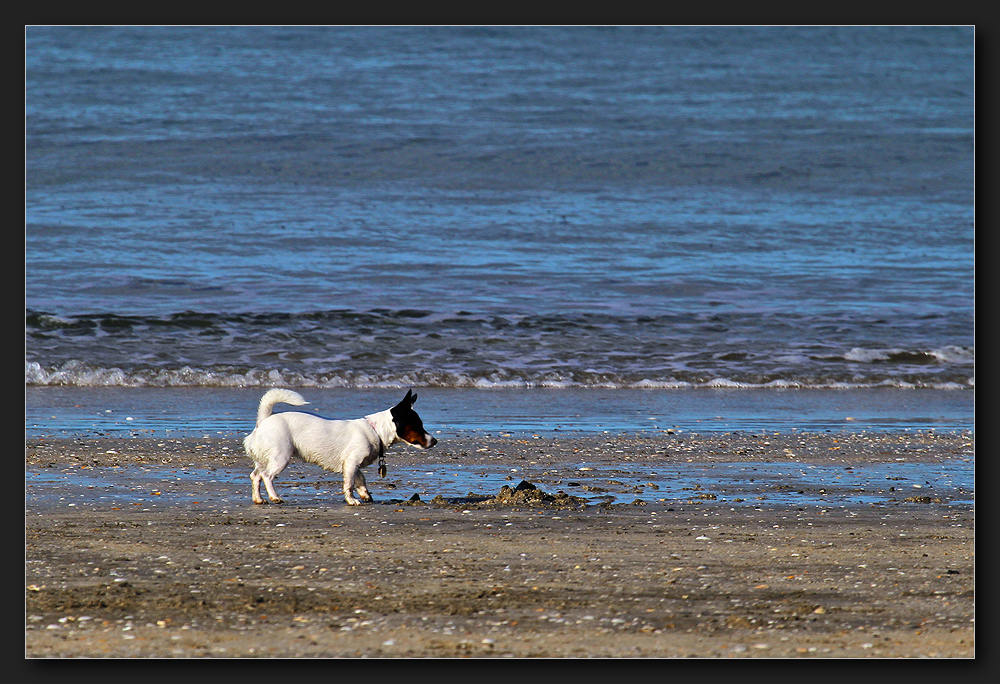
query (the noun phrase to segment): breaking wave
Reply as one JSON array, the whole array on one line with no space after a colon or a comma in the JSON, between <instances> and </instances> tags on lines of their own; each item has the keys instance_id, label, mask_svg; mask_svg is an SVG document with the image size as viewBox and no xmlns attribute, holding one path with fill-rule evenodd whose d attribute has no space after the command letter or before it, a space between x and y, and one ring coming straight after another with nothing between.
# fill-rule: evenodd
<instances>
[{"instance_id":1,"label":"breaking wave","mask_svg":"<svg viewBox=\"0 0 1000 684\"><path fill-rule=\"evenodd\" d=\"M880 387L957 389L974 387L975 347L956 345L937 346L857 344L869 327L865 322L776 315L720 315L618 316L609 314L507 315L398 310L344 311L297 314L214 314L183 312L167 316L130 316L103 314L69 316L27 311L26 318L25 384L40 386L205 387L248 387L282 385L309 387L590 387L639 389L710 388L835 388Z\"/></svg>"}]
</instances>

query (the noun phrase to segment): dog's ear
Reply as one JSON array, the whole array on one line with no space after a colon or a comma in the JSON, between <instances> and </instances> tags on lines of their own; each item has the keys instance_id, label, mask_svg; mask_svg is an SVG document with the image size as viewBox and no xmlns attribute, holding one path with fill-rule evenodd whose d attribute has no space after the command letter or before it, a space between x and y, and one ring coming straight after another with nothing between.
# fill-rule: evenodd
<instances>
[{"instance_id":1,"label":"dog's ear","mask_svg":"<svg viewBox=\"0 0 1000 684\"><path fill-rule=\"evenodd\" d=\"M397 406L400 407L407 408L412 407L413 403L416 401L417 395L412 393L412 390L408 390L407 394L401 401Z\"/></svg>"}]
</instances>

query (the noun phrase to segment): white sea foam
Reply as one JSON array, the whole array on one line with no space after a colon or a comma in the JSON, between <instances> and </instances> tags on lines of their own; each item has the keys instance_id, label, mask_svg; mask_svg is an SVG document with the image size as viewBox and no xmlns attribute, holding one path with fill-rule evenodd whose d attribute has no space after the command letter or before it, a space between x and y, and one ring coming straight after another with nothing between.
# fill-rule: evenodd
<instances>
[{"instance_id":1,"label":"white sea foam","mask_svg":"<svg viewBox=\"0 0 1000 684\"><path fill-rule=\"evenodd\" d=\"M901 350L871 349L867 349L855 347L843 355L846 360L864 363L869 363L887 360L894 353Z\"/></svg>"},{"instance_id":2,"label":"white sea foam","mask_svg":"<svg viewBox=\"0 0 1000 684\"><path fill-rule=\"evenodd\" d=\"M288 386L330 388L369 388L442 387L487 389L564 388L679 390L700 387L716 389L853 389L873 387L955 389L974 388L974 376L961 380L925 380L911 381L901 378L888 378L868 381L817 377L803 378L780 378L754 382L723 377L683 380L671 377L661 379L600 376L560 377L509 373L488 376L441 371L384 372L380 374L357 372L311 374L283 369L257 369L239 372L184 366L178 369L148 369L129 371L116 367L92 367L79 361L71 361L54 368L46 368L35 362L25 362L25 386L132 387L257 387Z\"/></svg>"}]
</instances>

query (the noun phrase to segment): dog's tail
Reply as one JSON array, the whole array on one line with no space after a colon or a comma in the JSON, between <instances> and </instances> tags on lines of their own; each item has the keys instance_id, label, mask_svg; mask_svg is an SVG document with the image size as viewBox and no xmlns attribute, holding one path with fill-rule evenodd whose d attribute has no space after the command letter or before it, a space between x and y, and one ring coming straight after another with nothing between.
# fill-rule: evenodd
<instances>
[{"instance_id":1,"label":"dog's tail","mask_svg":"<svg viewBox=\"0 0 1000 684\"><path fill-rule=\"evenodd\" d=\"M260 401L257 415L256 424L258 425L272 414L273 406L278 403L285 403L298 406L308 404L308 403L301 395L296 392L291 390L278 388L268 390L263 396Z\"/></svg>"}]
</instances>

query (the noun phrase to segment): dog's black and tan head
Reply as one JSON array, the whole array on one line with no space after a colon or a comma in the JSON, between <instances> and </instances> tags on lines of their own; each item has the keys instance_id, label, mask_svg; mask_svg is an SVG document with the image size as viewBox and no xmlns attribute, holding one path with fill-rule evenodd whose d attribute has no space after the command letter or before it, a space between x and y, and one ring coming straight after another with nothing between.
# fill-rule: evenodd
<instances>
[{"instance_id":1,"label":"dog's black and tan head","mask_svg":"<svg viewBox=\"0 0 1000 684\"><path fill-rule=\"evenodd\" d=\"M419 416L412 407L418 397L410 390L400 403L390 409L397 435L400 439L414 446L421 448L431 448L437 443L436 439L427 433Z\"/></svg>"}]
</instances>

